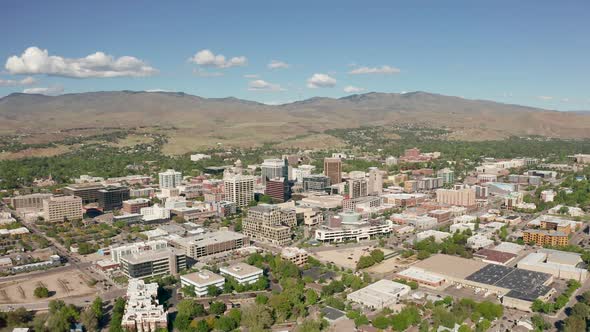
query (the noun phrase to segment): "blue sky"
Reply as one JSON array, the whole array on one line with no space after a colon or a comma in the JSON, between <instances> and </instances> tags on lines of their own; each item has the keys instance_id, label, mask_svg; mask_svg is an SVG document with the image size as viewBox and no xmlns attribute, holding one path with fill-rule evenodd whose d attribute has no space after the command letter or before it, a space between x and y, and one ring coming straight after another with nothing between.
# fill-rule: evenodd
<instances>
[{"instance_id":1,"label":"blue sky","mask_svg":"<svg viewBox=\"0 0 590 332\"><path fill-rule=\"evenodd\" d=\"M281 103L317 96L341 97L356 92L398 92L418 90L477 99L485 99L562 110L590 110L590 1L336 1L45 1L6 2L0 5L0 65L0 96L15 92L69 93L102 90L154 90L181 91L206 97L232 96L269 103ZM272 60L287 64L268 68Z\"/></svg>"}]
</instances>

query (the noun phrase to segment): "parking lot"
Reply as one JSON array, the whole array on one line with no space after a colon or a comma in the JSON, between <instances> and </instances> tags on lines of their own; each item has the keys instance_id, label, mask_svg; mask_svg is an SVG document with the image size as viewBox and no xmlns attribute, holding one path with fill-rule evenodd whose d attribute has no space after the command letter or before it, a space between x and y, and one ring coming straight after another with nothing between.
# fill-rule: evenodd
<instances>
[{"instance_id":1,"label":"parking lot","mask_svg":"<svg viewBox=\"0 0 590 332\"><path fill-rule=\"evenodd\" d=\"M377 249L373 246L357 246L359 247L345 248L336 248L336 247L332 250L324 250L313 253L314 256L319 260L325 263L337 264L335 265L349 269L355 269L357 263L361 256L368 255L373 249ZM378 248L383 251L385 255L392 253L392 251L388 249Z\"/></svg>"}]
</instances>

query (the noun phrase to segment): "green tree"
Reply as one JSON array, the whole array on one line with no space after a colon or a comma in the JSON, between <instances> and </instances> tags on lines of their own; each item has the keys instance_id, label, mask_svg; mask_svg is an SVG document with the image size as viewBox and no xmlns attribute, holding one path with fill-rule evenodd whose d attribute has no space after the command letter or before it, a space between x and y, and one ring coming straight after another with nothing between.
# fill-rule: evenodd
<instances>
[{"instance_id":1,"label":"green tree","mask_svg":"<svg viewBox=\"0 0 590 332\"><path fill-rule=\"evenodd\" d=\"M209 309L210 313L214 314L215 315L221 315L225 312L227 308L225 303L221 301L211 302Z\"/></svg>"},{"instance_id":2,"label":"green tree","mask_svg":"<svg viewBox=\"0 0 590 332\"><path fill-rule=\"evenodd\" d=\"M224 332L228 332L232 331L237 328L238 324L234 319L228 316L220 316L215 322L215 330L219 330Z\"/></svg>"},{"instance_id":3,"label":"green tree","mask_svg":"<svg viewBox=\"0 0 590 332\"><path fill-rule=\"evenodd\" d=\"M385 329L390 325L390 321L389 320L386 316L383 315L379 315L373 319L372 324L375 328L381 329Z\"/></svg>"},{"instance_id":4,"label":"green tree","mask_svg":"<svg viewBox=\"0 0 590 332\"><path fill-rule=\"evenodd\" d=\"M317 303L318 299L318 294L312 289L308 289L305 294L305 301L306 305L313 305Z\"/></svg>"},{"instance_id":5,"label":"green tree","mask_svg":"<svg viewBox=\"0 0 590 332\"><path fill-rule=\"evenodd\" d=\"M80 315L80 321L84 326L87 332L95 332L99 330L99 322L98 318L92 308L91 308L84 310Z\"/></svg>"},{"instance_id":6,"label":"green tree","mask_svg":"<svg viewBox=\"0 0 590 332\"><path fill-rule=\"evenodd\" d=\"M253 331L259 331L267 329L271 327L274 323L272 312L270 308L264 305L257 304L253 304L242 309L241 325Z\"/></svg>"},{"instance_id":7,"label":"green tree","mask_svg":"<svg viewBox=\"0 0 590 332\"><path fill-rule=\"evenodd\" d=\"M46 287L42 286L38 286L40 287L35 288L34 292L34 296L38 298L46 298L50 296L49 291Z\"/></svg>"}]
</instances>

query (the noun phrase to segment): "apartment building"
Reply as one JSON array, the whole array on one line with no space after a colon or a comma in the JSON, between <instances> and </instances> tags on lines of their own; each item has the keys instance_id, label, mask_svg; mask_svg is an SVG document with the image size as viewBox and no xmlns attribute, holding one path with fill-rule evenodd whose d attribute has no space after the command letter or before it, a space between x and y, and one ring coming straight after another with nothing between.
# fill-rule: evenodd
<instances>
[{"instance_id":1,"label":"apartment building","mask_svg":"<svg viewBox=\"0 0 590 332\"><path fill-rule=\"evenodd\" d=\"M539 229L529 229L523 231L523 239L525 243L534 243L541 246L547 245L556 246L565 246L569 244L569 239L568 234L559 231Z\"/></svg>"},{"instance_id":2,"label":"apartment building","mask_svg":"<svg viewBox=\"0 0 590 332\"><path fill-rule=\"evenodd\" d=\"M164 309L163 305L160 305L158 301L158 283L145 284L144 280L136 279L131 279L128 284L127 293L127 300L123 317L121 323L122 328L131 332L154 332L163 329L167 329L168 324L167 313Z\"/></svg>"},{"instance_id":3,"label":"apartment building","mask_svg":"<svg viewBox=\"0 0 590 332\"><path fill-rule=\"evenodd\" d=\"M242 208L247 206L254 198L254 190L255 178L252 176L237 174L233 174L227 176L224 180L224 194L225 200L235 203L237 207Z\"/></svg>"},{"instance_id":4,"label":"apartment building","mask_svg":"<svg viewBox=\"0 0 590 332\"><path fill-rule=\"evenodd\" d=\"M295 210L291 209L282 209L278 206L274 205L262 204L249 209L247 216L243 221L243 233L251 238L282 246L291 242L291 228L297 225L296 214Z\"/></svg>"},{"instance_id":5,"label":"apartment building","mask_svg":"<svg viewBox=\"0 0 590 332\"><path fill-rule=\"evenodd\" d=\"M368 194L371 195L378 195L382 194L383 190L383 178L384 172L380 170L376 167L370 167L368 173L367 172L368 180Z\"/></svg>"},{"instance_id":6,"label":"apartment building","mask_svg":"<svg viewBox=\"0 0 590 332\"><path fill-rule=\"evenodd\" d=\"M331 183L334 184L340 183L342 179L342 162L340 158L324 158L324 175L330 178Z\"/></svg>"},{"instance_id":7,"label":"apartment building","mask_svg":"<svg viewBox=\"0 0 590 332\"><path fill-rule=\"evenodd\" d=\"M249 240L248 236L236 232L228 231L216 231L188 237L172 237L168 238L169 245L185 253L186 256L196 260L197 259L201 259L213 255L232 251L249 245Z\"/></svg>"},{"instance_id":8,"label":"apartment building","mask_svg":"<svg viewBox=\"0 0 590 332\"><path fill-rule=\"evenodd\" d=\"M51 197L43 201L43 216L46 222L62 222L65 220L79 220L83 218L83 213L82 198L74 196L59 196L55 197Z\"/></svg>"},{"instance_id":9,"label":"apartment building","mask_svg":"<svg viewBox=\"0 0 590 332\"><path fill-rule=\"evenodd\" d=\"M454 183L455 180L454 171L453 171L448 168L443 168L445 169L438 170L436 174L437 174L437 177L439 177L443 179L443 183L446 184L450 184Z\"/></svg>"},{"instance_id":10,"label":"apartment building","mask_svg":"<svg viewBox=\"0 0 590 332\"><path fill-rule=\"evenodd\" d=\"M182 181L182 173L176 171L172 169L169 169L164 172L162 172L158 173L159 181L159 185L161 189L165 189L174 188L180 185Z\"/></svg>"},{"instance_id":11,"label":"apartment building","mask_svg":"<svg viewBox=\"0 0 590 332\"><path fill-rule=\"evenodd\" d=\"M463 206L472 206L476 204L475 199L475 191L471 189L438 189L436 192L436 201L439 203L452 205Z\"/></svg>"}]
</instances>

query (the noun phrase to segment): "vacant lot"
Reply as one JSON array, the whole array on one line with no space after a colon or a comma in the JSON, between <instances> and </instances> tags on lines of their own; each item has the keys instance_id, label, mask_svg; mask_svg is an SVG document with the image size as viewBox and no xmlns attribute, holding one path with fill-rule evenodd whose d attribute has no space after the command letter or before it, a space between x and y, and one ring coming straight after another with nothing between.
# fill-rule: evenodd
<instances>
[{"instance_id":1,"label":"vacant lot","mask_svg":"<svg viewBox=\"0 0 590 332\"><path fill-rule=\"evenodd\" d=\"M21 279L3 283L0 283L0 303L5 304L32 303L47 300L36 298L33 294L35 288L42 286L47 287L52 295L49 299L56 299L68 297L74 297L88 295L95 293L95 289L87 284L85 276L80 272L76 270L64 272L62 271L58 273L47 272L46 274L32 276L25 276Z\"/></svg>"},{"instance_id":2,"label":"vacant lot","mask_svg":"<svg viewBox=\"0 0 590 332\"><path fill-rule=\"evenodd\" d=\"M329 262L345 268L355 269L357 263L361 256L367 255L376 247L368 246L361 246L363 247L345 248L334 248L333 250L329 250L321 251L314 253L314 256L321 261L326 263ZM379 248L381 250L387 255L391 253L391 250Z\"/></svg>"},{"instance_id":3,"label":"vacant lot","mask_svg":"<svg viewBox=\"0 0 590 332\"><path fill-rule=\"evenodd\" d=\"M382 262L366 269L367 272L374 273L386 273L397 272L406 268L416 260L415 256L407 259L401 257L401 256L398 256L385 260Z\"/></svg>"}]
</instances>

